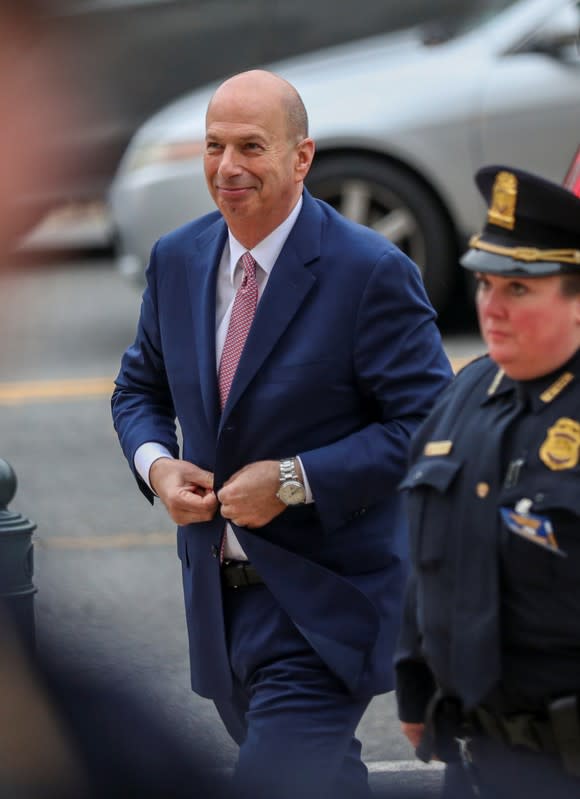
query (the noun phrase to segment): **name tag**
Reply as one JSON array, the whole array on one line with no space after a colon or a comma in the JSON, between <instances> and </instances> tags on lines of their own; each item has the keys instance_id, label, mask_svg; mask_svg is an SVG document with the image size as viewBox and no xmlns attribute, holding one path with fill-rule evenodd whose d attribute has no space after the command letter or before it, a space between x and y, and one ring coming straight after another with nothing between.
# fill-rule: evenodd
<instances>
[{"instance_id":1,"label":"name tag","mask_svg":"<svg viewBox=\"0 0 580 799\"><path fill-rule=\"evenodd\" d=\"M435 456L448 455L452 450L453 443L449 440L443 440L441 441L432 441L427 443L424 448L424 454L427 456Z\"/></svg>"}]
</instances>

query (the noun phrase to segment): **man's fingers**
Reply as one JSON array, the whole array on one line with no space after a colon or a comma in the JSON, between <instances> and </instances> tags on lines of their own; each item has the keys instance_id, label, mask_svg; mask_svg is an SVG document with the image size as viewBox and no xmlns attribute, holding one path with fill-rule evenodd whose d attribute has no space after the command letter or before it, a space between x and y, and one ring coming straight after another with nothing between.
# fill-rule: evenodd
<instances>
[{"instance_id":1,"label":"man's fingers","mask_svg":"<svg viewBox=\"0 0 580 799\"><path fill-rule=\"evenodd\" d=\"M218 502L215 494L211 491L203 490L201 491L197 488L187 489L189 488L180 488L172 502L174 506L184 509L217 509Z\"/></svg>"},{"instance_id":2,"label":"man's fingers","mask_svg":"<svg viewBox=\"0 0 580 799\"><path fill-rule=\"evenodd\" d=\"M187 461L162 457L154 461L150 469L149 478L153 490L168 504L172 502L176 494L183 490L203 496L212 491L214 478L213 473Z\"/></svg>"},{"instance_id":3,"label":"man's fingers","mask_svg":"<svg viewBox=\"0 0 580 799\"><path fill-rule=\"evenodd\" d=\"M180 488L166 503L167 509L172 519L178 524L185 524L203 521L208 521L214 517L218 506L217 498L213 492L205 490L201 493L188 488Z\"/></svg>"},{"instance_id":4,"label":"man's fingers","mask_svg":"<svg viewBox=\"0 0 580 799\"><path fill-rule=\"evenodd\" d=\"M191 476L187 475L188 479L196 485L206 489L213 489L214 476L213 473L192 465Z\"/></svg>"}]
</instances>

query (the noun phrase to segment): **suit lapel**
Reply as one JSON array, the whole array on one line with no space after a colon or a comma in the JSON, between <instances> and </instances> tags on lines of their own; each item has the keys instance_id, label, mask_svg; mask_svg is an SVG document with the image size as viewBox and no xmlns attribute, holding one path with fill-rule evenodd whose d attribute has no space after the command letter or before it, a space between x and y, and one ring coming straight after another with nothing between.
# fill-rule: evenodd
<instances>
[{"instance_id":1,"label":"suit lapel","mask_svg":"<svg viewBox=\"0 0 580 799\"><path fill-rule=\"evenodd\" d=\"M227 234L227 229L223 220L219 220L194 240L192 259L187 272L190 292L190 299L195 336L197 365L199 372L201 390L206 417L211 428L217 429L219 414L219 404L216 362L216 330L215 326L216 304L216 284L219 265Z\"/></svg>"},{"instance_id":2,"label":"suit lapel","mask_svg":"<svg viewBox=\"0 0 580 799\"><path fill-rule=\"evenodd\" d=\"M305 299L316 283L316 278L306 266L319 256L320 227L321 223L320 212L311 197L305 191L303 208L274 266L256 312L230 391L222 417L223 421L260 368L300 308Z\"/></svg>"}]
</instances>

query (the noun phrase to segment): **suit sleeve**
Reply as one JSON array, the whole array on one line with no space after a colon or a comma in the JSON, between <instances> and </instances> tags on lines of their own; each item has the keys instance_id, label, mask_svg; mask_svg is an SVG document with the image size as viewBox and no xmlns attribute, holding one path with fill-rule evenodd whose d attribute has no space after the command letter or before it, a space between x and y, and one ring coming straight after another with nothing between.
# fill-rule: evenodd
<instances>
[{"instance_id":1,"label":"suit sleeve","mask_svg":"<svg viewBox=\"0 0 580 799\"><path fill-rule=\"evenodd\" d=\"M355 326L353 347L355 370L364 421L360 429L344 438L318 449L299 453L305 467L320 517L327 530L337 529L352 519L354 514L384 500L389 493L394 493L406 470L411 437L451 378L452 370L443 349L440 335L435 322L435 313L426 296L417 267L404 255L392 249L374 265L362 296Z\"/></svg>"},{"instance_id":2,"label":"suit sleeve","mask_svg":"<svg viewBox=\"0 0 580 799\"><path fill-rule=\"evenodd\" d=\"M153 493L136 471L134 463L135 452L144 443L157 442L165 447L174 457L178 457L179 451L176 434L175 413L165 371L159 331L155 283L157 244L153 250L147 274L147 286L143 296L139 321L135 341L124 354L112 399L112 411L114 426L119 438L121 446L141 490L152 503Z\"/></svg>"}]
</instances>

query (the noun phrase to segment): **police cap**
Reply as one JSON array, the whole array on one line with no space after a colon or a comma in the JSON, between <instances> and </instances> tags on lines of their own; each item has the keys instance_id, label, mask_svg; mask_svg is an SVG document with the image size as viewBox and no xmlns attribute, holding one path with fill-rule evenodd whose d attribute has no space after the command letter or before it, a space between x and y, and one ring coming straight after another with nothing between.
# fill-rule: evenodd
<instances>
[{"instance_id":1,"label":"police cap","mask_svg":"<svg viewBox=\"0 0 580 799\"><path fill-rule=\"evenodd\" d=\"M487 220L483 231L471 238L468 250L460 261L469 270L506 276L532 277L568 273L580 273L580 198L561 186L525 171L503 166L487 166L480 169L475 176L476 183L488 206Z\"/></svg>"}]
</instances>

